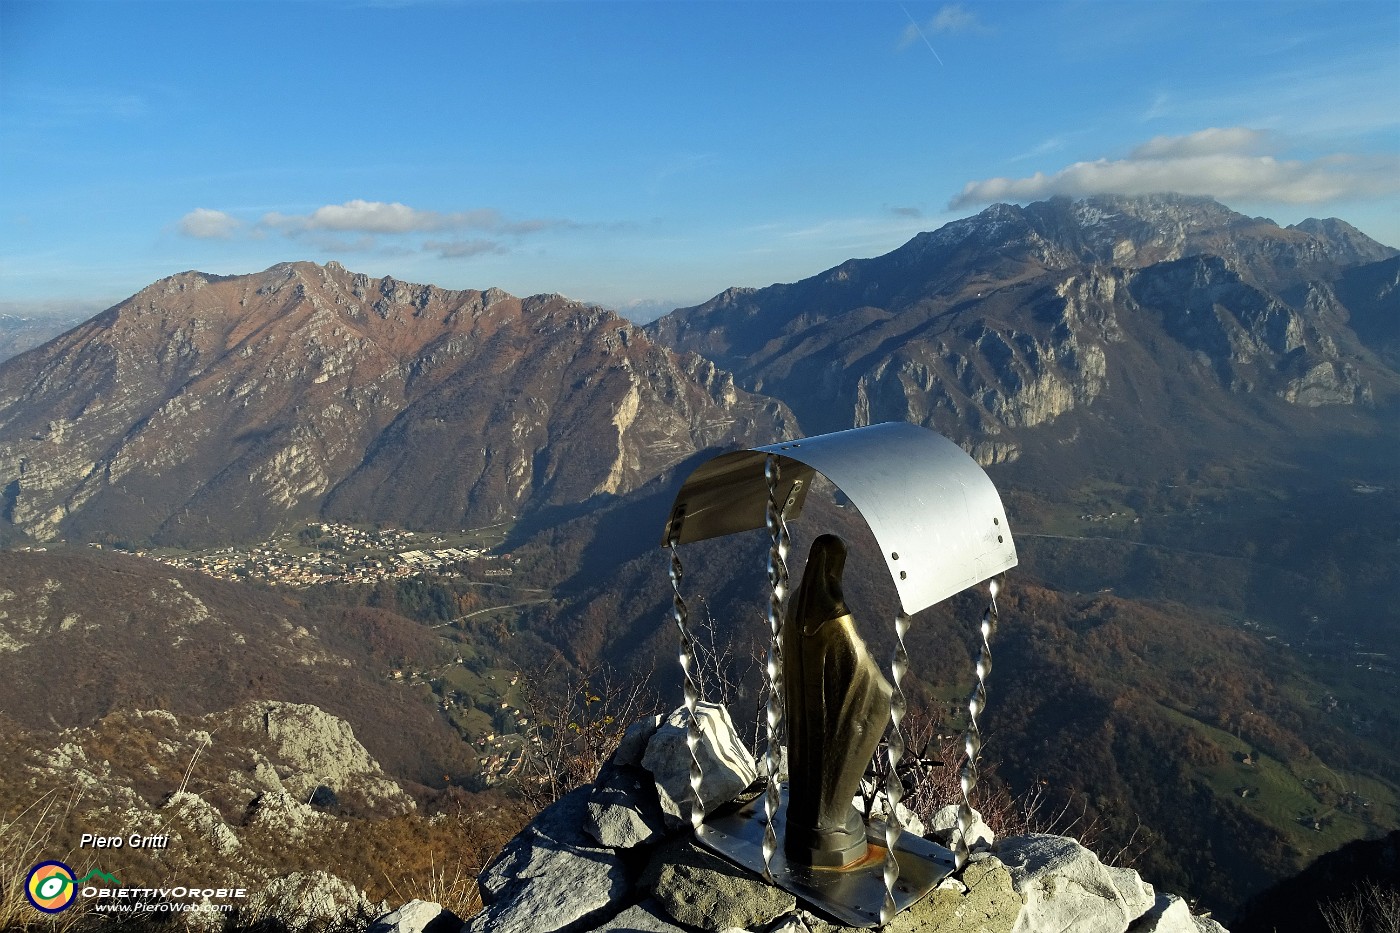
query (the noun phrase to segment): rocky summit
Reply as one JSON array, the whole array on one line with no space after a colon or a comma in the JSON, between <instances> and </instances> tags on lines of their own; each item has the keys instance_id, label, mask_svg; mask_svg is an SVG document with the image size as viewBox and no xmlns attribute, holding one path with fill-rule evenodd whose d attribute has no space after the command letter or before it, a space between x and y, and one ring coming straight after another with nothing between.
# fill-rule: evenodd
<instances>
[{"instance_id":1,"label":"rocky summit","mask_svg":"<svg viewBox=\"0 0 1400 933\"><path fill-rule=\"evenodd\" d=\"M738 389L730 376L695 354L671 353L612 312L551 294L519 299L498 290L456 291L351 273L337 264L289 263L252 275L221 277L191 271L164 279L45 346L10 360L0 370L0 478L3 518L33 538L76 537L193 542L256 538L290 517L313 515L442 527L498 520L540 507L624 492L701 448L783 437L793 429L784 406Z\"/></svg>"},{"instance_id":2,"label":"rocky summit","mask_svg":"<svg viewBox=\"0 0 1400 933\"><path fill-rule=\"evenodd\" d=\"M687 715L682 708L662 722L659 717L635 723L592 785L578 788L539 814L486 868L479 878L485 909L464 923L429 903L414 901L378 919L373 933L526 933L747 933L832 933L852 929L694 843L687 825L661 821L662 805L674 783L685 784L691 763L684 739ZM1224 928L1208 917L1194 916L1182 898L1157 891L1131 869L1112 867L1071 838L1039 834L993 840L983 826L968 866L882 928L893 933L1058 933L1068 930L1102 933L1223 933ZM732 749L743 747L722 707L704 704L700 754L709 788L740 787L735 795L703 796L709 811L737 796L752 797L758 793L751 759L736 760ZM946 844L949 828L928 835Z\"/></svg>"}]
</instances>

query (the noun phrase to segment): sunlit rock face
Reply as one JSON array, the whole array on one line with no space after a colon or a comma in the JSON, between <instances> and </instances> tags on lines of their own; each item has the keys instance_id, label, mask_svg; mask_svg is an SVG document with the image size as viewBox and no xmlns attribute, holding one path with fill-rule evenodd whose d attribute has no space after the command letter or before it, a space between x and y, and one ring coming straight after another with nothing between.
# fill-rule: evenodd
<instances>
[{"instance_id":1,"label":"sunlit rock face","mask_svg":"<svg viewBox=\"0 0 1400 933\"><path fill-rule=\"evenodd\" d=\"M613 312L550 294L518 299L498 290L454 291L351 273L337 264L290 263L253 275L220 278L191 271L160 281L47 345L0 367L0 476L5 519L34 537L101 535L185 542L256 537L289 519L316 514L440 527L512 516L536 507L625 492L701 448L780 439L796 428L784 406L737 388L732 377L704 359L662 349Z\"/></svg>"},{"instance_id":2,"label":"sunlit rock face","mask_svg":"<svg viewBox=\"0 0 1400 933\"><path fill-rule=\"evenodd\" d=\"M889 420L923 423L955 438L983 464L1013 462L1040 431L1059 423L1064 438L1101 422L1151 416L1152 398L1180 398L1216 390L1235 396L1262 395L1294 406L1369 405L1396 386L1395 367L1386 364L1385 328L1370 325L1386 315L1374 307L1393 291L1395 252L1339 220L1309 221L1288 228L1237 213L1207 198L1161 195L1052 200L1023 206L1002 204L917 237L884 257L849 262L803 281L760 289L729 289L702 305L677 310L647 327L659 341L705 354L737 373L741 384L788 401L809 433Z\"/></svg>"}]
</instances>

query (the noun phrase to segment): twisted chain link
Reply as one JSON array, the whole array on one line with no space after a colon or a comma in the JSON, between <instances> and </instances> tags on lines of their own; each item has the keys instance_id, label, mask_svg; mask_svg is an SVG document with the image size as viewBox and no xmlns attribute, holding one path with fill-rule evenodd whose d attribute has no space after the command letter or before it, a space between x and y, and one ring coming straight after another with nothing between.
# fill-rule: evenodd
<instances>
[{"instance_id":1,"label":"twisted chain link","mask_svg":"<svg viewBox=\"0 0 1400 933\"><path fill-rule=\"evenodd\" d=\"M787 557L790 546L790 537L785 518L786 506L778 503L780 465L777 457L770 453L765 459L765 474L768 495L766 521L771 540L768 564L770 595L767 617L770 630L770 643L765 670L767 685L765 770L767 781L764 804L766 821L762 849L765 879L774 882L770 864L778 844L775 827L775 819L781 803L779 778L780 750L783 745L784 712L782 690L783 645L781 632L789 580Z\"/></svg>"},{"instance_id":2,"label":"twisted chain link","mask_svg":"<svg viewBox=\"0 0 1400 933\"><path fill-rule=\"evenodd\" d=\"M897 810L904 795L904 787L898 772L900 762L905 752L906 742L901 726L907 707L906 698L902 689L902 680L909 666L905 637L911 625L911 617L901 610L895 617L896 646L891 663L891 681L892 687L890 717L891 726L887 743L888 768L885 784L887 807L885 822L886 851L883 869L885 899L881 909L880 922L882 926L891 922L897 911L894 894L900 871L895 848L904 829Z\"/></svg>"},{"instance_id":3,"label":"twisted chain link","mask_svg":"<svg viewBox=\"0 0 1400 933\"><path fill-rule=\"evenodd\" d=\"M963 800L959 807L954 853L955 859L955 870L960 871L966 864L970 856L970 846L968 835L975 819L971 805L971 793L979 780L978 763L982 746L978 717L986 706L987 696L985 680L992 668L990 640L995 633L999 619L996 597L999 591L998 581L993 579L989 581L990 598L988 606L983 612L980 623L981 645L976 667L977 682L968 700L969 722L964 735L966 758L960 780Z\"/></svg>"},{"instance_id":4,"label":"twisted chain link","mask_svg":"<svg viewBox=\"0 0 1400 933\"><path fill-rule=\"evenodd\" d=\"M689 613L680 587L683 577L683 569L677 549L678 529L667 542L670 555L670 580L673 591L673 618L677 626L679 642L679 658L683 673L684 705L687 713L686 742L690 757L689 792L685 805L689 810L689 817L693 830L698 831L704 819L704 809L701 797L702 771L697 752L701 734L697 713L699 694L695 668L695 644L689 625Z\"/></svg>"}]
</instances>

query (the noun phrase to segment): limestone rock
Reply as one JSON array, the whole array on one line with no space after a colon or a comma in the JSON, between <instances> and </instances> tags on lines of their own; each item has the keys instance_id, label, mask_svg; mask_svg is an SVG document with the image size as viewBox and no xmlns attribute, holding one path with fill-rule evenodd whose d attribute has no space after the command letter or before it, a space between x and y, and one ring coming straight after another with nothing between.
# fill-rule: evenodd
<instances>
[{"instance_id":1,"label":"limestone rock","mask_svg":"<svg viewBox=\"0 0 1400 933\"><path fill-rule=\"evenodd\" d=\"M413 800L393 781L355 737L350 724L312 705L273 701L263 701L246 705L216 718L233 728L265 737L263 743L276 759L285 763L291 771L278 783L294 796L304 800L321 784L340 794L350 790L363 795L371 805L386 812L405 813L415 808ZM254 773L260 783L271 783L266 770L261 775Z\"/></svg>"},{"instance_id":2,"label":"limestone rock","mask_svg":"<svg viewBox=\"0 0 1400 933\"><path fill-rule=\"evenodd\" d=\"M1115 885L1112 877L1094 853L1080 846L1075 840L1056 836L1033 834L1001 840L996 853L1009 869L1016 891L1025 898L1025 906L1012 933L1060 933L1072 929L1078 933L1124 933L1130 920L1128 904Z\"/></svg>"},{"instance_id":3,"label":"limestone rock","mask_svg":"<svg viewBox=\"0 0 1400 933\"><path fill-rule=\"evenodd\" d=\"M722 930L734 927L753 928L768 923L797 907L794 895L773 886L700 847L690 839L683 839L661 848L645 870L641 883L643 888L650 891L668 915L677 922L706 930Z\"/></svg>"},{"instance_id":4,"label":"limestone rock","mask_svg":"<svg viewBox=\"0 0 1400 933\"><path fill-rule=\"evenodd\" d=\"M395 910L376 919L368 929L368 933L458 933L463 921L450 910L445 910L437 903L415 899Z\"/></svg>"},{"instance_id":5,"label":"limestone rock","mask_svg":"<svg viewBox=\"0 0 1400 933\"><path fill-rule=\"evenodd\" d=\"M895 918L886 929L891 933L1008 933L1013 929L1022 910L1023 898L1014 890L1010 871L995 857L984 857L969 863L963 874L963 882L967 889L965 895L954 889L939 888Z\"/></svg>"},{"instance_id":6,"label":"limestone rock","mask_svg":"<svg viewBox=\"0 0 1400 933\"><path fill-rule=\"evenodd\" d=\"M932 816L927 829L928 836L943 845L952 848L959 834L958 825L959 805L951 804L941 808ZM984 821L979 811L973 808L972 812L974 819L968 831L970 848L991 847L994 841L994 834Z\"/></svg>"},{"instance_id":7,"label":"limestone rock","mask_svg":"<svg viewBox=\"0 0 1400 933\"><path fill-rule=\"evenodd\" d=\"M1196 933L1196 928L1188 906L1184 900L1172 894L1163 894L1156 897L1151 907L1130 926L1131 933Z\"/></svg>"},{"instance_id":8,"label":"limestone rock","mask_svg":"<svg viewBox=\"0 0 1400 933\"><path fill-rule=\"evenodd\" d=\"M701 726L701 740L696 750L702 772L700 795L706 813L734 798L758 777L752 755L737 735L727 710L721 705L703 702L698 705L697 716ZM671 825L683 824L688 815L682 813L682 806L689 792L690 756L686 741L687 713L683 708L673 712L649 740L641 764L654 775L661 806Z\"/></svg>"},{"instance_id":9,"label":"limestone rock","mask_svg":"<svg viewBox=\"0 0 1400 933\"><path fill-rule=\"evenodd\" d=\"M1138 919L1153 908L1157 897L1153 886L1143 881L1137 871L1131 869L1106 866L1107 871L1117 890L1123 897L1127 906L1130 921Z\"/></svg>"},{"instance_id":10,"label":"limestone rock","mask_svg":"<svg viewBox=\"0 0 1400 933\"><path fill-rule=\"evenodd\" d=\"M221 855L228 855L238 850L242 845L234 832L226 825L216 808L199 795L186 791L181 791L172 795L162 809L173 812L183 818L195 833L209 840L215 851Z\"/></svg>"},{"instance_id":11,"label":"limestone rock","mask_svg":"<svg viewBox=\"0 0 1400 933\"><path fill-rule=\"evenodd\" d=\"M288 840L300 840L310 829L325 828L333 823L332 818L284 792L269 791L259 795L250 806L246 823Z\"/></svg>"},{"instance_id":12,"label":"limestone rock","mask_svg":"<svg viewBox=\"0 0 1400 933\"><path fill-rule=\"evenodd\" d=\"M379 912L359 889L336 876L320 870L296 872L273 878L250 900L249 909L252 916L274 916L286 924L288 928L297 929L314 925L328 926L343 923L353 918L373 915Z\"/></svg>"},{"instance_id":13,"label":"limestone rock","mask_svg":"<svg viewBox=\"0 0 1400 933\"><path fill-rule=\"evenodd\" d=\"M904 831L919 836L925 836L928 829L918 815L901 803L896 808ZM879 819L883 820L888 812L888 798L884 792L877 792L871 811L872 819ZM852 801L857 810L863 813L864 804L862 799L858 794Z\"/></svg>"},{"instance_id":14,"label":"limestone rock","mask_svg":"<svg viewBox=\"0 0 1400 933\"><path fill-rule=\"evenodd\" d=\"M553 933L602 914L628 891L625 874L620 858L612 850L598 847L583 831L589 788L578 788L543 811L502 850L477 879L486 908L466 924L465 933Z\"/></svg>"}]
</instances>

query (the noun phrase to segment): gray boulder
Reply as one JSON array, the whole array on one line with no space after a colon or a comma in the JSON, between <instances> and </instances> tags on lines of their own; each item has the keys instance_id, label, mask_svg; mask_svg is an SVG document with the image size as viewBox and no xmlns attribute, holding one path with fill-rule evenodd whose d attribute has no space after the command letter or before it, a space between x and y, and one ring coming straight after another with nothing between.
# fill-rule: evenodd
<instances>
[{"instance_id":1,"label":"gray boulder","mask_svg":"<svg viewBox=\"0 0 1400 933\"><path fill-rule=\"evenodd\" d=\"M713 931L740 928L750 929L762 926L795 909L795 897L701 847L687 837L660 848L642 876L641 886L652 894L668 916L678 923Z\"/></svg>"},{"instance_id":2,"label":"gray boulder","mask_svg":"<svg viewBox=\"0 0 1400 933\"><path fill-rule=\"evenodd\" d=\"M610 764L604 766L589 794L584 829L596 843L615 849L626 849L657 840L665 831L665 821L651 775L641 768Z\"/></svg>"},{"instance_id":3,"label":"gray boulder","mask_svg":"<svg viewBox=\"0 0 1400 933\"><path fill-rule=\"evenodd\" d=\"M577 788L539 814L483 871L477 880L485 909L466 924L465 933L553 933L588 920L591 915L606 916L611 905L626 893L628 886L621 860L613 850L599 847L584 832L590 788Z\"/></svg>"},{"instance_id":4,"label":"gray boulder","mask_svg":"<svg viewBox=\"0 0 1400 933\"><path fill-rule=\"evenodd\" d=\"M625 909L611 920L591 929L586 933L689 933L685 929L672 922L663 909L654 900L648 900Z\"/></svg>"},{"instance_id":5,"label":"gray boulder","mask_svg":"<svg viewBox=\"0 0 1400 933\"><path fill-rule=\"evenodd\" d=\"M609 762L621 766L639 766L651 739L664 720L662 716L654 715L634 722L627 728L618 746L610 757Z\"/></svg>"},{"instance_id":6,"label":"gray boulder","mask_svg":"<svg viewBox=\"0 0 1400 933\"><path fill-rule=\"evenodd\" d=\"M1095 854L1071 839L1049 835L1034 834L1004 839L997 848L997 855L1010 871L1014 888L1026 901L1012 933L1060 933L1069 929L1081 933L1124 933L1128 928L1131 911L1108 871Z\"/></svg>"},{"instance_id":7,"label":"gray boulder","mask_svg":"<svg viewBox=\"0 0 1400 933\"><path fill-rule=\"evenodd\" d=\"M698 705L697 716L701 730L701 740L696 750L702 773L700 794L706 814L731 800L756 780L757 772L752 754L738 737L727 710L721 705L703 702ZM688 713L682 708L672 713L650 738L641 763L654 777L661 806L670 825L684 825L689 813L682 814L682 805L689 793L691 759L686 740Z\"/></svg>"}]
</instances>

